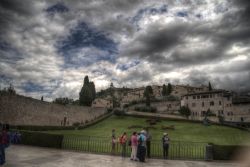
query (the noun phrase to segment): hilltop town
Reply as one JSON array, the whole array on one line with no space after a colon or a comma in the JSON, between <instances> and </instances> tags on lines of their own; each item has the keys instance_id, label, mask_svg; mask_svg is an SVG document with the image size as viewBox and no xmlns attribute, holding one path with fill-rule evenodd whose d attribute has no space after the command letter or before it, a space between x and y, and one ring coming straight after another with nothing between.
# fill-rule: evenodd
<instances>
[{"instance_id":1,"label":"hilltop town","mask_svg":"<svg viewBox=\"0 0 250 167\"><path fill-rule=\"evenodd\" d=\"M196 87L194 86L186 85L167 85L168 93L167 95L163 95L163 86L155 85L151 86L153 91L151 101L151 105L157 109L153 112L165 114L178 115L181 107L185 107L189 108L190 112L189 119L196 120L202 120L209 115L209 120L216 122L226 121L231 122L250 122L250 97L248 96L239 95L233 91L229 91L221 89L212 89L210 86L201 85ZM145 97L144 95L145 87L141 87L132 89L124 88L116 88L111 84L110 88L105 91L99 92L100 96L95 99L92 103L92 107L107 107L105 108L120 107L125 109L128 111L134 110L138 110L138 106L145 106ZM115 104L112 103L119 103Z\"/></svg>"}]
</instances>

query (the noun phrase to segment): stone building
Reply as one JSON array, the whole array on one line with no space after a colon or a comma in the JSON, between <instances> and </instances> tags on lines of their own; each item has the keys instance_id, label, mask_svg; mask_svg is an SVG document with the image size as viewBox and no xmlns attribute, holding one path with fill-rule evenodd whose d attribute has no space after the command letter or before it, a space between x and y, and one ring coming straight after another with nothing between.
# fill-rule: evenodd
<instances>
[{"instance_id":1,"label":"stone building","mask_svg":"<svg viewBox=\"0 0 250 167\"><path fill-rule=\"evenodd\" d=\"M127 91L129 92L124 93L124 94L122 98L121 103L122 105L127 104L133 101L143 100L141 99L143 99L144 89L146 88L142 87L141 88L137 88Z\"/></svg>"},{"instance_id":2,"label":"stone building","mask_svg":"<svg viewBox=\"0 0 250 167\"><path fill-rule=\"evenodd\" d=\"M196 93L190 93L182 96L181 101L181 106L187 106L191 110L191 114L190 118L192 119L199 120L203 120L207 111L210 110L214 116L209 118L210 119L217 122L218 120L219 122L218 117L219 115L223 117L225 121L236 122L244 122L249 121L250 115L250 103L244 103L244 105L240 102L241 103L236 103L233 99L233 93L228 91L222 90L215 90L211 91Z\"/></svg>"},{"instance_id":3,"label":"stone building","mask_svg":"<svg viewBox=\"0 0 250 167\"><path fill-rule=\"evenodd\" d=\"M204 92L208 91L208 87L204 85L198 86L200 87L195 87L187 85L172 85L172 90L171 95L173 95L179 97L179 98L184 95L192 93L197 93Z\"/></svg>"},{"instance_id":4,"label":"stone building","mask_svg":"<svg viewBox=\"0 0 250 167\"><path fill-rule=\"evenodd\" d=\"M92 103L91 107L96 108L112 108L113 106L112 100L100 98L96 98Z\"/></svg>"}]
</instances>

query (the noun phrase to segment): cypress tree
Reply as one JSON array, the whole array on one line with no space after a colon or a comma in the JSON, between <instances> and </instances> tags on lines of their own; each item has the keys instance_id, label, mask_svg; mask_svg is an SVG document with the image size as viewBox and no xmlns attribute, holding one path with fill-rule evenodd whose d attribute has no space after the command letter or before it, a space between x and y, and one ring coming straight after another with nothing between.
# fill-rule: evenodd
<instances>
[{"instance_id":1,"label":"cypress tree","mask_svg":"<svg viewBox=\"0 0 250 167\"><path fill-rule=\"evenodd\" d=\"M79 95L79 104L85 106L91 106L93 100L95 99L96 93L94 82L89 82L89 80L88 76L85 76L84 81L83 87L82 87L80 92Z\"/></svg>"},{"instance_id":2,"label":"cypress tree","mask_svg":"<svg viewBox=\"0 0 250 167\"><path fill-rule=\"evenodd\" d=\"M168 92L167 91L166 85L164 84L163 83L162 96L167 96Z\"/></svg>"},{"instance_id":3,"label":"cypress tree","mask_svg":"<svg viewBox=\"0 0 250 167\"><path fill-rule=\"evenodd\" d=\"M146 97L146 106L150 106L151 99L150 101L150 99L153 94L153 90L151 86L147 86L144 91L144 97Z\"/></svg>"},{"instance_id":4,"label":"cypress tree","mask_svg":"<svg viewBox=\"0 0 250 167\"><path fill-rule=\"evenodd\" d=\"M210 81L208 87L210 92L211 90L212 92L212 87Z\"/></svg>"},{"instance_id":5,"label":"cypress tree","mask_svg":"<svg viewBox=\"0 0 250 167\"><path fill-rule=\"evenodd\" d=\"M170 95L172 91L172 86L169 82L168 84L167 93L167 95Z\"/></svg>"}]
</instances>

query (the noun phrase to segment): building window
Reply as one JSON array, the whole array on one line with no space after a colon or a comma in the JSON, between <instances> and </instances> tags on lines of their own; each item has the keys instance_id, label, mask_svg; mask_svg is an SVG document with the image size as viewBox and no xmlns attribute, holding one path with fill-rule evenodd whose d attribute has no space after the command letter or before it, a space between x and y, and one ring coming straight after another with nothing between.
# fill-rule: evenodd
<instances>
[{"instance_id":1,"label":"building window","mask_svg":"<svg viewBox=\"0 0 250 167\"><path fill-rule=\"evenodd\" d=\"M214 102L212 100L210 103L210 106L214 106Z\"/></svg>"},{"instance_id":2,"label":"building window","mask_svg":"<svg viewBox=\"0 0 250 167\"><path fill-rule=\"evenodd\" d=\"M197 96L197 99L200 99L200 96Z\"/></svg>"},{"instance_id":3,"label":"building window","mask_svg":"<svg viewBox=\"0 0 250 167\"><path fill-rule=\"evenodd\" d=\"M220 106L222 104L220 100L219 103Z\"/></svg>"},{"instance_id":4,"label":"building window","mask_svg":"<svg viewBox=\"0 0 250 167\"><path fill-rule=\"evenodd\" d=\"M244 118L242 116L241 118L241 122L244 122Z\"/></svg>"},{"instance_id":5,"label":"building window","mask_svg":"<svg viewBox=\"0 0 250 167\"><path fill-rule=\"evenodd\" d=\"M188 96L186 96L186 99L188 99Z\"/></svg>"},{"instance_id":6,"label":"building window","mask_svg":"<svg viewBox=\"0 0 250 167\"><path fill-rule=\"evenodd\" d=\"M193 99L196 99L196 96L193 96Z\"/></svg>"},{"instance_id":7,"label":"building window","mask_svg":"<svg viewBox=\"0 0 250 167\"><path fill-rule=\"evenodd\" d=\"M224 110L221 111L222 115L224 114L223 111Z\"/></svg>"},{"instance_id":8,"label":"building window","mask_svg":"<svg viewBox=\"0 0 250 167\"><path fill-rule=\"evenodd\" d=\"M204 102L202 102L202 107L204 107Z\"/></svg>"},{"instance_id":9,"label":"building window","mask_svg":"<svg viewBox=\"0 0 250 167\"><path fill-rule=\"evenodd\" d=\"M212 94L210 94L210 98L212 98Z\"/></svg>"},{"instance_id":10,"label":"building window","mask_svg":"<svg viewBox=\"0 0 250 167\"><path fill-rule=\"evenodd\" d=\"M195 103L192 103L192 107L195 107Z\"/></svg>"}]
</instances>

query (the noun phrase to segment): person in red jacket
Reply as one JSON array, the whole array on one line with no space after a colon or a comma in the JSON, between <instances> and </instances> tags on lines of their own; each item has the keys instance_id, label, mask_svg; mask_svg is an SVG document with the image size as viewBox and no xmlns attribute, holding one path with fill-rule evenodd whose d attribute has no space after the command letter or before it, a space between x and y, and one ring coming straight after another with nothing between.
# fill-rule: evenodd
<instances>
[{"instance_id":1,"label":"person in red jacket","mask_svg":"<svg viewBox=\"0 0 250 167\"><path fill-rule=\"evenodd\" d=\"M127 135L125 131L123 134L119 139L120 145L121 143L122 151L122 157L125 157L126 155L126 149Z\"/></svg>"}]
</instances>

